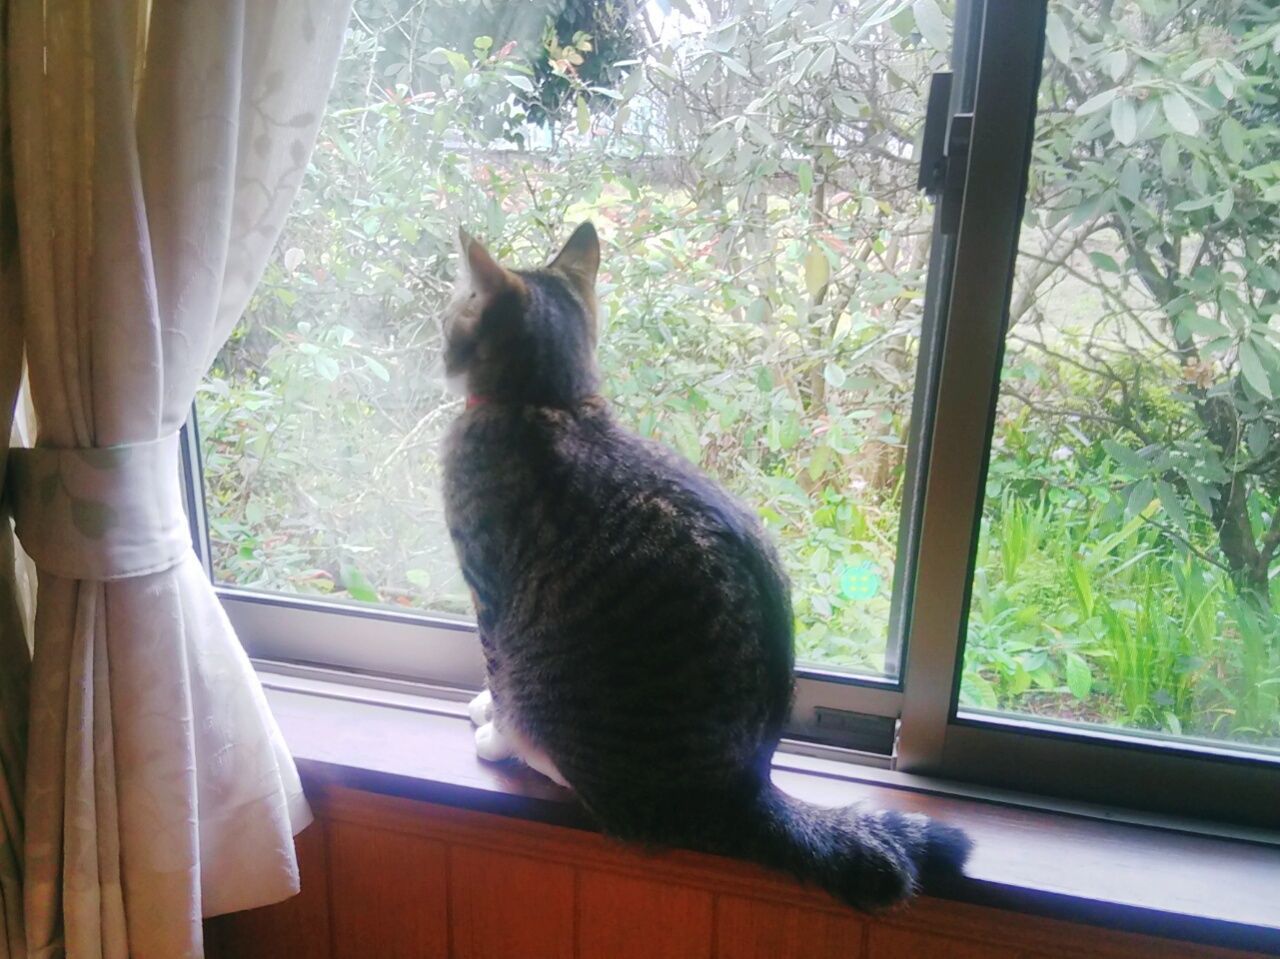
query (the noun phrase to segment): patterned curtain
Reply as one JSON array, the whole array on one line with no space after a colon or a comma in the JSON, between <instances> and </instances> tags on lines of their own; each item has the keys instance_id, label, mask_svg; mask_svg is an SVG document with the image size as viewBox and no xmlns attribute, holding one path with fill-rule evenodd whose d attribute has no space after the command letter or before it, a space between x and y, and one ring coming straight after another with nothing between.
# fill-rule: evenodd
<instances>
[{"instance_id":1,"label":"patterned curtain","mask_svg":"<svg viewBox=\"0 0 1280 959\"><path fill-rule=\"evenodd\" d=\"M37 568L38 588L29 680L18 618L0 587L0 887L3 955L79 959L176 959L203 955L201 917L280 901L298 890L292 835L310 820L299 781L253 672L191 548L181 499L178 434L203 374L249 301L306 167L339 52L351 0L0 0L0 68L9 117L0 154L0 438L7 438L21 343L38 426L35 448L10 450L3 481L18 537ZM0 584L11 569L6 522L0 524ZM30 701L23 759L23 697Z\"/></svg>"}]
</instances>

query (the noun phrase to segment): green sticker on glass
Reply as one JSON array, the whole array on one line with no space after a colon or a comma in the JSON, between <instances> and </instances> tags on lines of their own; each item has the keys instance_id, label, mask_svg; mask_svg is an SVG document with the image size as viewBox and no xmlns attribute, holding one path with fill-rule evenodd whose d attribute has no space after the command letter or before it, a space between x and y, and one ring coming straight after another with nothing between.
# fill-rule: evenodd
<instances>
[{"instance_id":1,"label":"green sticker on glass","mask_svg":"<svg viewBox=\"0 0 1280 959\"><path fill-rule=\"evenodd\" d=\"M864 561L844 568L839 577L840 594L846 599L858 601L866 601L876 597L880 586L880 575L874 566L869 562Z\"/></svg>"}]
</instances>

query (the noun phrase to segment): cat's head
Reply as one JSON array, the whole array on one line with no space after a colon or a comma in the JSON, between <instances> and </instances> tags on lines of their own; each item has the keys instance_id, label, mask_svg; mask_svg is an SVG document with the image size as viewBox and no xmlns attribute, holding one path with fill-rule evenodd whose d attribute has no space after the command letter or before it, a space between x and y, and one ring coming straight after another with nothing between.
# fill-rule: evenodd
<instances>
[{"instance_id":1,"label":"cat's head","mask_svg":"<svg viewBox=\"0 0 1280 959\"><path fill-rule=\"evenodd\" d=\"M461 229L458 276L454 295L443 316L445 370L452 386L469 395L487 401L569 407L597 390L597 374L594 355L597 337L595 282L600 260L599 240L593 225L589 221L578 226L562 249L546 266L535 270L511 270L499 264L481 244Z\"/></svg>"}]
</instances>

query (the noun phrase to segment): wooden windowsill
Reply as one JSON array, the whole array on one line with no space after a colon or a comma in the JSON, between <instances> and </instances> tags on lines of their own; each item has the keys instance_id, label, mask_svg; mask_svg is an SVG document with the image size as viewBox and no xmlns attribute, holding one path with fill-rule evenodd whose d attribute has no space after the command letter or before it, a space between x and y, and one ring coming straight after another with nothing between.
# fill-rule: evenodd
<instances>
[{"instance_id":1,"label":"wooden windowsill","mask_svg":"<svg viewBox=\"0 0 1280 959\"><path fill-rule=\"evenodd\" d=\"M775 781L785 790L813 802L834 805L866 800L874 805L928 813L966 828L975 841L976 849L962 879L928 892L935 897L1193 942L1280 954L1280 847L1012 806L978 799L922 793L831 773L830 766L782 761L775 769ZM424 708L395 695L373 702L264 677L267 699L306 780L589 830L595 828L569 792L520 767L483 763L474 754L471 730L459 703L436 702Z\"/></svg>"}]
</instances>

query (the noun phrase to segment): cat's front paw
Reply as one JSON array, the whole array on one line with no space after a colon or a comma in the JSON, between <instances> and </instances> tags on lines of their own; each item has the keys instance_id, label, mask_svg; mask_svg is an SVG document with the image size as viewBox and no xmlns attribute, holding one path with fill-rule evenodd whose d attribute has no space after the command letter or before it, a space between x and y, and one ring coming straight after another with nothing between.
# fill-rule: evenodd
<instances>
[{"instance_id":1,"label":"cat's front paw","mask_svg":"<svg viewBox=\"0 0 1280 959\"><path fill-rule=\"evenodd\" d=\"M475 729L474 738L477 756L486 761L497 762L512 758L515 754L513 744L493 722L487 722Z\"/></svg>"},{"instance_id":2,"label":"cat's front paw","mask_svg":"<svg viewBox=\"0 0 1280 959\"><path fill-rule=\"evenodd\" d=\"M483 726L491 721L493 717L493 699L489 690L486 688L470 701L468 708L469 717L472 724L478 727Z\"/></svg>"}]
</instances>

